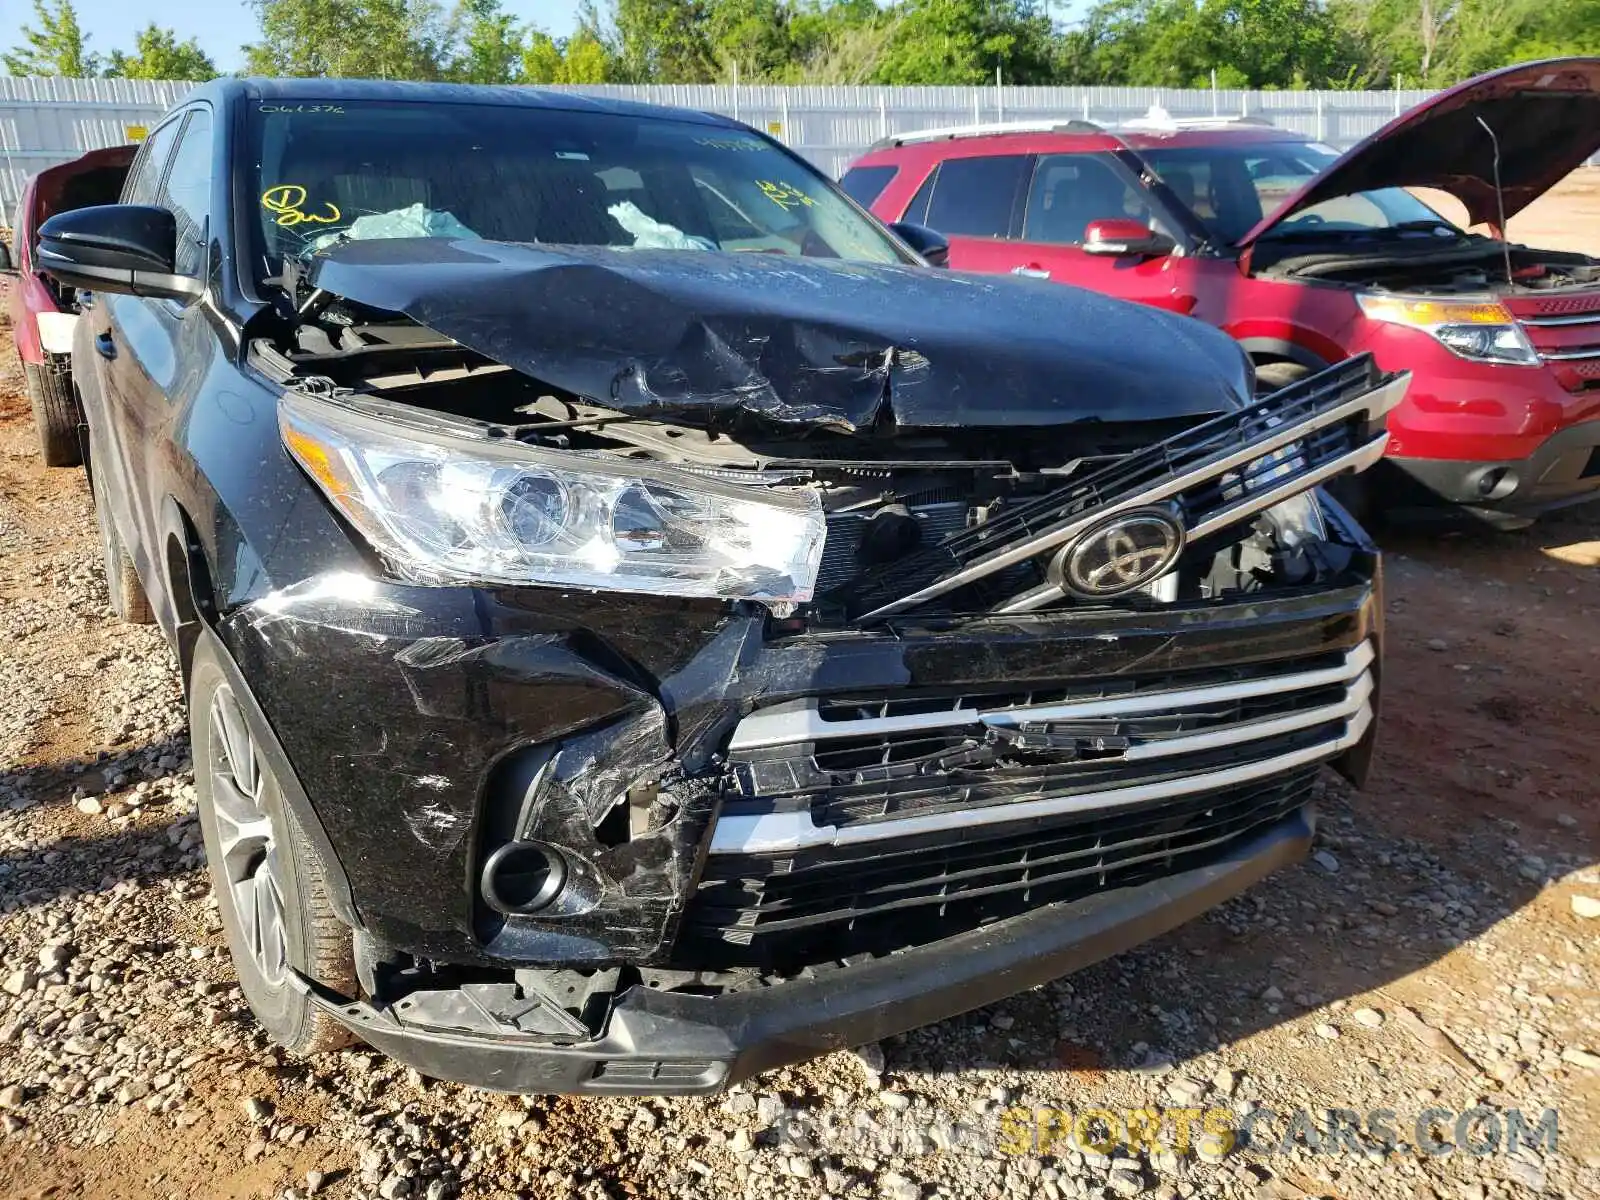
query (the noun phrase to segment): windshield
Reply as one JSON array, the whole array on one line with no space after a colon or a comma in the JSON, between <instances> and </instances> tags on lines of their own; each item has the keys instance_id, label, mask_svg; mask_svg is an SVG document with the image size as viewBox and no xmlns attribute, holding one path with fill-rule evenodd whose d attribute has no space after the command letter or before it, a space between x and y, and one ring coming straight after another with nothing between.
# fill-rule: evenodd
<instances>
[{"instance_id":1,"label":"windshield","mask_svg":"<svg viewBox=\"0 0 1600 1200\"><path fill-rule=\"evenodd\" d=\"M638 248L767 253L888 263L908 261L892 241L839 194L825 178L779 147L748 132L679 120L516 106L400 102L262 103L252 112L260 278L271 278L285 256L305 258L344 239L423 236Z\"/></svg>"},{"instance_id":2,"label":"windshield","mask_svg":"<svg viewBox=\"0 0 1600 1200\"><path fill-rule=\"evenodd\" d=\"M1279 210L1298 189L1339 157L1335 150L1316 143L1260 142L1201 147L1157 148L1140 151L1141 156L1218 241L1236 242L1262 219ZM1458 232L1441 216L1403 188L1383 188L1339 197L1307 207L1272 229L1273 236L1306 232L1317 233L1426 229Z\"/></svg>"}]
</instances>

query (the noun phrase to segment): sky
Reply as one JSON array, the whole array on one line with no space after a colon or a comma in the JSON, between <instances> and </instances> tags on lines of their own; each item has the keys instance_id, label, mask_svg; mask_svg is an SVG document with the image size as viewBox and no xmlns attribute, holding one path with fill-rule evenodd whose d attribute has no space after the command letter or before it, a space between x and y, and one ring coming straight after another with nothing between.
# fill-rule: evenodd
<instances>
[{"instance_id":1,"label":"sky","mask_svg":"<svg viewBox=\"0 0 1600 1200\"><path fill-rule=\"evenodd\" d=\"M106 57L114 49L132 50L136 33L151 22L176 29L180 40L194 37L222 71L235 71L243 66L241 46L256 39L258 31L254 9L240 0L206 0L176 5L167 0L74 0L82 28L90 35L89 50ZM578 0L505 0L503 7L523 21L533 23L558 37L572 32ZM11 36L18 25L28 23L32 5L26 0L0 0L0 40Z\"/></svg>"}]
</instances>

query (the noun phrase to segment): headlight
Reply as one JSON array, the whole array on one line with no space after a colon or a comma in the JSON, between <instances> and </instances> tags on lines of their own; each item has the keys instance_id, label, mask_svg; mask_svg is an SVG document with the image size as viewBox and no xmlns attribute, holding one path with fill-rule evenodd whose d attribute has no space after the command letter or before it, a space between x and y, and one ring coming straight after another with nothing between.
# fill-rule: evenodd
<instances>
[{"instance_id":1,"label":"headlight","mask_svg":"<svg viewBox=\"0 0 1600 1200\"><path fill-rule=\"evenodd\" d=\"M1498 302L1417 300L1382 294L1358 294L1357 299L1364 314L1370 319L1409 326L1427 332L1457 355L1470 360L1534 366L1540 363L1538 354L1506 308Z\"/></svg>"},{"instance_id":2,"label":"headlight","mask_svg":"<svg viewBox=\"0 0 1600 1200\"><path fill-rule=\"evenodd\" d=\"M422 584L473 582L528 583L680 596L801 602L811 598L825 538L825 521L816 495L686 472L652 464L537 448L503 440L457 437L369 416L316 400L284 395L279 404L281 434L289 451L339 510L403 579Z\"/></svg>"},{"instance_id":3,"label":"headlight","mask_svg":"<svg viewBox=\"0 0 1600 1200\"><path fill-rule=\"evenodd\" d=\"M1273 526L1281 543L1290 549L1308 540L1328 540L1325 519L1314 489L1309 488L1266 509L1263 515ZM1247 493L1260 492L1306 469L1303 449L1297 441L1250 461L1232 488L1224 493L1230 501Z\"/></svg>"}]
</instances>

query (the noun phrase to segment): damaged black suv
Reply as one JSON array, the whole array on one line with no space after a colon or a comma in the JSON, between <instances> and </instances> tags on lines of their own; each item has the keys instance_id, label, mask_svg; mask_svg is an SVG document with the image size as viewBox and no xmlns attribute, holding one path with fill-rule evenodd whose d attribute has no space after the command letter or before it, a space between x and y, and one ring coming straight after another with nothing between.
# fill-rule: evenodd
<instances>
[{"instance_id":1,"label":"damaged black suv","mask_svg":"<svg viewBox=\"0 0 1600 1200\"><path fill-rule=\"evenodd\" d=\"M521 1092L706 1092L768 1067L947 1017L1097 960L1177 925L1307 851L1317 771L1365 772L1377 708L1381 606L1378 553L1318 484L1377 461L1405 381L1356 358L1260 401L1239 347L1208 326L1065 287L934 270L939 237L915 226L888 231L777 142L723 118L535 91L349 82L220 80L196 90L148 136L118 205L62 213L43 226L37 262L84 294L73 362L112 601L123 616L160 622L186 680L206 852L243 991L269 1034L301 1053L357 1036L432 1075Z\"/></svg>"}]
</instances>

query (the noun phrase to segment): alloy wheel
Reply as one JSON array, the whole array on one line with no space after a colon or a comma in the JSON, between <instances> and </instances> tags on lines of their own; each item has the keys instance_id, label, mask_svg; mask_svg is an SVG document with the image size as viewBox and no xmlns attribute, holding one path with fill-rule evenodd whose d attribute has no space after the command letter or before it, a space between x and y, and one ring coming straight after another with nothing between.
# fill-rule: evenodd
<instances>
[{"instance_id":1,"label":"alloy wheel","mask_svg":"<svg viewBox=\"0 0 1600 1200\"><path fill-rule=\"evenodd\" d=\"M221 860L221 872L226 880L243 938L256 969L269 986L279 987L287 976L287 945L280 848L270 816L262 804L263 789L271 785L250 730L231 688L223 684L213 696L209 716L211 727L209 767Z\"/></svg>"}]
</instances>

